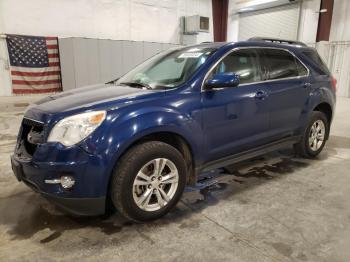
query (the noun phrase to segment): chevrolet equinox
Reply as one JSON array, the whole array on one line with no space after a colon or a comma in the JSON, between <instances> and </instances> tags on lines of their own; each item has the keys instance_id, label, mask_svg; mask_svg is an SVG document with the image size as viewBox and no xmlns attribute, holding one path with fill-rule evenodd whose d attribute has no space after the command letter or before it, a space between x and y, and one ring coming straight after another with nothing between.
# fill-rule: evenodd
<instances>
[{"instance_id":1,"label":"chevrolet equinox","mask_svg":"<svg viewBox=\"0 0 350 262\"><path fill-rule=\"evenodd\" d=\"M292 145L302 157L313 158L321 152L329 135L331 121L334 113L336 81L315 50L300 42L272 39L254 38L249 40L235 43L206 43L172 49L158 54L142 63L118 79L105 84L90 86L48 96L27 108L20 128L15 151L11 158L12 168L17 179L67 211L81 215L96 215L104 213L108 205L114 206L125 218L140 222L156 219L166 214L179 200L186 185L195 185L198 174Z\"/></svg>"}]
</instances>

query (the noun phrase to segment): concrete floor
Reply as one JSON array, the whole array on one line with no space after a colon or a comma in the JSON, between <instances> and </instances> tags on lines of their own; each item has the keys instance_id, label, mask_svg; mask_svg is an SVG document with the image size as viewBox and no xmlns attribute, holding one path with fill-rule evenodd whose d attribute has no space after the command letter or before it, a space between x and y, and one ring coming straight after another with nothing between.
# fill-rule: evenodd
<instances>
[{"instance_id":1,"label":"concrete floor","mask_svg":"<svg viewBox=\"0 0 350 262\"><path fill-rule=\"evenodd\" d=\"M55 260L66 260L83 259L89 261L103 260L124 261L268 261L350 261L350 99L338 99L337 110L330 139L323 153L315 160L293 158L290 150L272 154L241 164L237 167L226 170L217 170L210 176L221 175L204 181L202 187L194 189L189 188L176 208L164 218L150 224L133 224L126 221L117 214L107 218L76 218L65 215L21 183L17 182L11 171L9 157L12 152L21 118L27 103L39 97L0 98L0 261Z\"/></svg>"}]
</instances>

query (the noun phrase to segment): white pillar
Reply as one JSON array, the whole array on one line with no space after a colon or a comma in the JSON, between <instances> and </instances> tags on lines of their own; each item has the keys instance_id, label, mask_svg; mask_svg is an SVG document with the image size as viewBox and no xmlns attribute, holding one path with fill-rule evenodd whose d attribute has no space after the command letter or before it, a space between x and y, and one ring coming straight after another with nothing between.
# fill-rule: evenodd
<instances>
[{"instance_id":1,"label":"white pillar","mask_svg":"<svg viewBox=\"0 0 350 262\"><path fill-rule=\"evenodd\" d=\"M10 67L8 54L6 42L6 38L2 35L0 35L0 96L8 96L12 95L11 77L10 74Z\"/></svg>"}]
</instances>

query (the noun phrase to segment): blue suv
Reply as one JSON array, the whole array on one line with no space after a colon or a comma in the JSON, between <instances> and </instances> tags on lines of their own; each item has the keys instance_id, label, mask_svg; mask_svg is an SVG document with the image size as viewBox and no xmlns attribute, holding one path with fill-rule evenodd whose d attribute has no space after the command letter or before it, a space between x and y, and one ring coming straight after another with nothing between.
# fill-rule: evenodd
<instances>
[{"instance_id":1,"label":"blue suv","mask_svg":"<svg viewBox=\"0 0 350 262\"><path fill-rule=\"evenodd\" d=\"M90 86L49 96L32 105L26 110L20 129L14 154L11 158L13 171L18 179L67 211L81 215L94 215L103 214L109 205L114 206L125 217L134 221L145 221L155 219L167 213L179 200L187 184L194 185L199 173L221 167L292 145L300 155L309 158L317 156L323 148L328 137L334 110L336 82L314 49L299 42L271 39L254 38L247 41L232 43L206 43L169 50L152 57L118 79L105 84Z\"/></svg>"}]
</instances>

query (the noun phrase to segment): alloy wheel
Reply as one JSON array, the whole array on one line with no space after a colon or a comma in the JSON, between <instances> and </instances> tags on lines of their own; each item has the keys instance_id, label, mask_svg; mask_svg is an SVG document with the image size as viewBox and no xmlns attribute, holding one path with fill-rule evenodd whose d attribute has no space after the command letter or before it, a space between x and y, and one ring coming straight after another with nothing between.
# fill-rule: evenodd
<instances>
[{"instance_id":1,"label":"alloy wheel","mask_svg":"<svg viewBox=\"0 0 350 262\"><path fill-rule=\"evenodd\" d=\"M309 146L312 151L316 151L320 149L323 144L325 137L326 130L324 122L321 120L316 120L311 127L309 135Z\"/></svg>"},{"instance_id":2,"label":"alloy wheel","mask_svg":"<svg viewBox=\"0 0 350 262\"><path fill-rule=\"evenodd\" d=\"M156 211L160 209L169 203L174 196L176 192L178 186L179 180L179 176L178 171L174 163L168 159L164 158L157 158L146 163L138 172L134 180L133 185L133 198L137 206L141 209L147 211Z\"/></svg>"}]
</instances>

